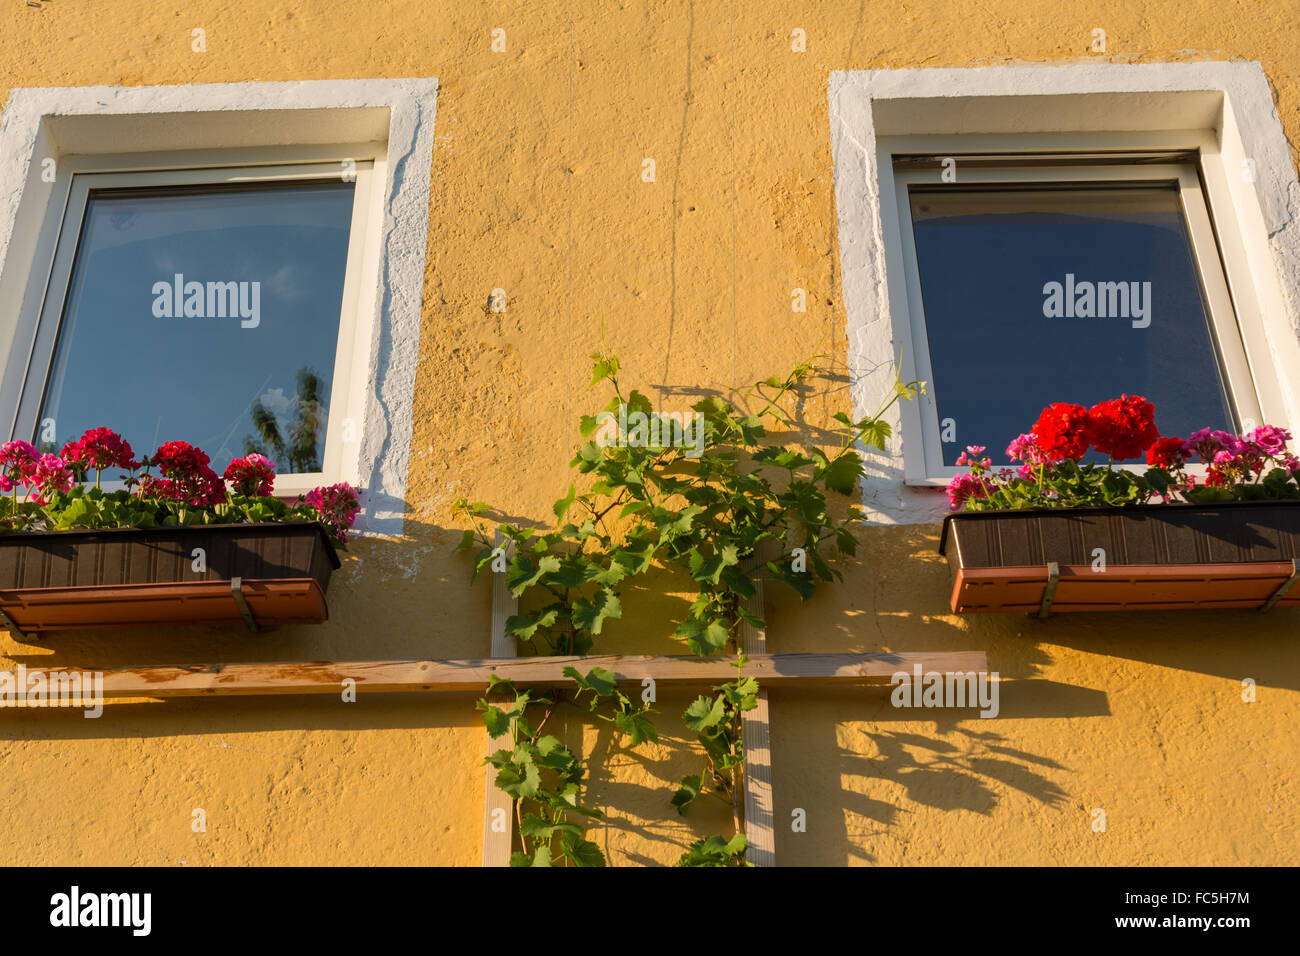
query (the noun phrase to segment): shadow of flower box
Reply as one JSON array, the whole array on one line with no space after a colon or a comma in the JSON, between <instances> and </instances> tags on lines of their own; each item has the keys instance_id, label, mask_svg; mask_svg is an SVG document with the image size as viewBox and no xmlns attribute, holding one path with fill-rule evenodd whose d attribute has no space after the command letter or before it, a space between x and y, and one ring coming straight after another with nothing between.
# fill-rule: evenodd
<instances>
[{"instance_id":1,"label":"shadow of flower box","mask_svg":"<svg viewBox=\"0 0 1300 956\"><path fill-rule=\"evenodd\" d=\"M245 626L252 630L271 625L322 623L329 617L325 594L332 571L341 563L323 528L316 522L296 522L14 533L0 535L0 620L20 640L56 630L158 625Z\"/></svg>"},{"instance_id":2,"label":"shadow of flower box","mask_svg":"<svg viewBox=\"0 0 1300 956\"><path fill-rule=\"evenodd\" d=\"M1266 609L1300 603L1300 500L1212 504L1167 504L1118 508L964 512L946 516L938 551L948 558L953 583L950 605L956 613L1037 613L1115 610L1214 608Z\"/></svg>"}]
</instances>

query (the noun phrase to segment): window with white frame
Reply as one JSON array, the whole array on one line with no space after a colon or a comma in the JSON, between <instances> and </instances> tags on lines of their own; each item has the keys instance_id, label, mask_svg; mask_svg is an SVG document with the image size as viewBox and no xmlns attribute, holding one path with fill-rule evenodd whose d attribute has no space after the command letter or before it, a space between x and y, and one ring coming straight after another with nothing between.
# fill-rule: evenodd
<instances>
[{"instance_id":1,"label":"window with white frame","mask_svg":"<svg viewBox=\"0 0 1300 956\"><path fill-rule=\"evenodd\" d=\"M986 445L995 463L1007 463L1004 449L1052 401L1089 405L1127 393L1143 395L1155 404L1160 433L1184 435L1205 425L1235 432L1262 421L1261 404L1206 200L1195 151L1130 151L890 154L906 288L910 343L917 376L929 384L929 396L920 409L925 477L946 479L966 445Z\"/></svg>"},{"instance_id":2,"label":"window with white frame","mask_svg":"<svg viewBox=\"0 0 1300 956\"><path fill-rule=\"evenodd\" d=\"M206 450L219 474L232 459L256 450L276 461L282 494L338 476L356 352L369 335L358 320L358 290L366 243L372 159L358 159L362 146L314 151L323 161L166 167L166 158L65 161L66 199L59 210L58 238L36 320L15 343L6 384L14 394L12 435L53 451L91 426L105 425L121 433L140 456L169 440L184 439Z\"/></svg>"},{"instance_id":3,"label":"window with white frame","mask_svg":"<svg viewBox=\"0 0 1300 956\"><path fill-rule=\"evenodd\" d=\"M53 87L12 89L0 117L0 418L11 435L48 447L77 438L87 423L122 430L138 455L151 454L159 442L180 438L206 449L219 472L227 458L260 447L279 465L274 493L289 497L344 480L358 487L363 501L357 527L364 533L401 534L404 524L428 229L438 80L429 77L115 87Z\"/></svg>"}]
</instances>

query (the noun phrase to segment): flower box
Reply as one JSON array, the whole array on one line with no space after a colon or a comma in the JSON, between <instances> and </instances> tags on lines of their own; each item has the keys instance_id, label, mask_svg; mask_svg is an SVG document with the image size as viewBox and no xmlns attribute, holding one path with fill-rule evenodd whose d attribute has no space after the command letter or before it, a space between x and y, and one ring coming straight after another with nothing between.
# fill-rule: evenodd
<instances>
[{"instance_id":1,"label":"flower box","mask_svg":"<svg viewBox=\"0 0 1300 956\"><path fill-rule=\"evenodd\" d=\"M1110 508L1050 509L962 512L945 517L938 551L948 558L952 576L951 608L956 613L1037 613L1115 610L1209 608L1264 609L1300 605L1300 527L1300 501L1251 501L1208 504L1160 504Z\"/></svg>"},{"instance_id":2,"label":"flower box","mask_svg":"<svg viewBox=\"0 0 1300 956\"><path fill-rule=\"evenodd\" d=\"M322 623L329 617L325 594L332 571L341 564L326 531L317 521L13 533L0 535L0 622L21 640L47 631L149 625L239 625L254 630L270 625Z\"/></svg>"}]
</instances>

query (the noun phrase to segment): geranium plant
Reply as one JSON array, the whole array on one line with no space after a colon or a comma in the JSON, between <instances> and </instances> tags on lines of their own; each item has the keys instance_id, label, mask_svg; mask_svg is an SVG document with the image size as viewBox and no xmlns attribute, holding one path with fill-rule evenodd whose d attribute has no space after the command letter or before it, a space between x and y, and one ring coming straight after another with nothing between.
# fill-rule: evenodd
<instances>
[{"instance_id":1,"label":"geranium plant","mask_svg":"<svg viewBox=\"0 0 1300 956\"><path fill-rule=\"evenodd\" d=\"M1141 396L1123 396L1090 407L1058 402L1045 408L1030 430L1012 441L1005 452L1015 468L994 469L984 446L969 446L956 462L970 470L955 475L947 487L952 510L1014 510L1032 508L1112 507L1159 502L1211 503L1232 501L1300 499L1300 460L1288 451L1289 431L1267 424L1237 435L1205 427L1186 438L1160 436L1154 420L1154 405ZM1144 473L1115 465L1134 459L1147 463ZM1082 461L1094 449L1108 458L1105 463Z\"/></svg>"},{"instance_id":2,"label":"geranium plant","mask_svg":"<svg viewBox=\"0 0 1300 956\"><path fill-rule=\"evenodd\" d=\"M106 427L96 427L64 446L60 454L43 453L26 441L10 441L0 447L0 523L0 532L169 526L269 522L318 521L325 527L336 547L344 547L359 506L357 493L346 483L316 489L290 503L272 496L276 463L257 453L232 461L221 477L211 468L208 454L184 441L166 441L152 455L137 460L130 444ZM101 486L104 472L119 469L124 488L108 492ZM94 485L88 484L93 471Z\"/></svg>"}]
</instances>

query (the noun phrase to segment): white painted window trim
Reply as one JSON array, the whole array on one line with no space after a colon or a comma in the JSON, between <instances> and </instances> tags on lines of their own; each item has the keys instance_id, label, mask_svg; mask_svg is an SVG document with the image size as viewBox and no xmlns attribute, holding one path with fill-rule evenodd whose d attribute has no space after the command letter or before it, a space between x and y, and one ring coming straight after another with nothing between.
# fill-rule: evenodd
<instances>
[{"instance_id":1,"label":"white painted window trim","mask_svg":"<svg viewBox=\"0 0 1300 956\"><path fill-rule=\"evenodd\" d=\"M1135 65L1088 62L1069 65L885 71L838 71L831 74L829 97L843 291L848 322L848 359L856 415L867 414L889 391L900 352L906 376L911 323L902 254L897 241L898 201L891 164L882 164L880 140L910 137L909 152L934 152L916 145L961 138L963 152L994 151L1010 137L1060 151L1095 149L1099 142L1131 149L1185 148L1189 138L1199 150L1206 202L1217 232L1226 274L1265 416L1274 424L1300 426L1300 333L1295 322L1300 295L1300 235L1293 210L1300 209L1300 187L1265 75L1258 63L1202 63ZM947 511L946 497L936 488L908 486L908 463L923 453L920 417L913 409L890 413L895 436L885 454L870 454L862 501L870 519L879 523L933 523ZM893 250L886 216L895 219Z\"/></svg>"},{"instance_id":2,"label":"white painted window trim","mask_svg":"<svg viewBox=\"0 0 1300 956\"><path fill-rule=\"evenodd\" d=\"M323 480L349 480L360 487L362 504L357 531L395 536L403 531L428 227L429 197L437 87L437 79L384 79L121 88L100 87L13 89L0 120L0 368L5 368L0 415L12 416L16 392L11 379L15 349L39 315L74 173L337 162L343 157L374 163L365 216L354 215L352 243L361 251L355 287L344 290L353 303L355 337L347 359L347 414L331 412L330 433L351 417L356 436L327 467ZM276 491L297 492L287 475ZM336 358L336 377L343 373L343 351Z\"/></svg>"},{"instance_id":3,"label":"white painted window trim","mask_svg":"<svg viewBox=\"0 0 1300 956\"><path fill-rule=\"evenodd\" d=\"M369 242L379 239L380 224L369 201L372 176L383 173L383 147L378 144L355 144L322 151L320 159L309 163L277 161L275 150L260 150L237 167L215 165L229 159L218 150L176 165L165 153L139 157L70 157L63 164L68 183L62 211L54 203L50 214L61 216L60 234L36 328L20 327L0 394L0 408L14 408L13 436L30 441L44 424L36 418L57 344L58 333L90 191L101 188L148 188L162 186L339 179L345 158L355 182L345 280L342 292L326 434L321 472L277 475L275 494L293 497L320 485L346 481L359 484L355 456L344 456L345 433L354 433L363 413L365 370L357 366L373 331L373 312L359 315L358 290L363 283L362 267ZM29 340L32 344L25 362L21 346ZM57 434L58 445L78 436ZM138 454L148 454L151 449L137 448ZM32 282L41 281L34 269ZM122 483L109 482L110 490Z\"/></svg>"},{"instance_id":4,"label":"white painted window trim","mask_svg":"<svg viewBox=\"0 0 1300 956\"><path fill-rule=\"evenodd\" d=\"M954 158L957 182L965 184L1150 182L1177 184L1195 261L1200 272L1232 398L1243 422L1279 421L1286 412L1277 401L1265 412L1260 395L1276 398L1277 382L1264 354L1251 364L1220 261L1220 254L1197 173L1189 164L1114 164L1074 166L1059 164L1006 167L962 167L963 144L960 137L927 137L925 153ZM908 191L909 185L941 182L941 170L907 169L892 171L896 204L882 204L881 212L890 269L896 261L906 278L907 310L910 331L900 358L906 378L930 383L926 395L901 407L903 435L913 437L910 448L922 448L922 454L906 455L905 480L911 486L942 486L963 469L944 465L936 393L944 384L936 381L931 366ZM893 169L892 156L918 152L917 138L879 138L879 169ZM1036 154L1048 148L1038 137L1008 137L998 143L999 150ZM958 422L957 447L991 441L987 436L963 435ZM1010 466L1000 446L988 449L994 467ZM1088 138L1090 147L1101 151L1112 146L1104 135L1094 134ZM1265 388L1256 382L1251 367L1259 368ZM1202 136L1189 133L1186 142L1201 142ZM1252 323L1258 326L1258 316L1251 316Z\"/></svg>"}]
</instances>

